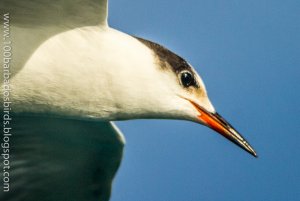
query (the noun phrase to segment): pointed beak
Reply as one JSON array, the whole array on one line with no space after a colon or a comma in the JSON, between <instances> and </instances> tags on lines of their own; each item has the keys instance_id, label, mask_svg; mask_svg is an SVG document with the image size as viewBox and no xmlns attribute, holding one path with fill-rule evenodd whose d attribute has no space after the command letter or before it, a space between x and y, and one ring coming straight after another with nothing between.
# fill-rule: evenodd
<instances>
[{"instance_id":1,"label":"pointed beak","mask_svg":"<svg viewBox=\"0 0 300 201\"><path fill-rule=\"evenodd\" d=\"M217 113L213 113L209 112L197 104L192 101L189 100L192 104L198 111L199 112L198 119L207 126L211 128L222 135L226 138L246 151L255 157L257 157L257 155L253 148L250 145L242 136L242 135L237 132L230 124Z\"/></svg>"}]
</instances>

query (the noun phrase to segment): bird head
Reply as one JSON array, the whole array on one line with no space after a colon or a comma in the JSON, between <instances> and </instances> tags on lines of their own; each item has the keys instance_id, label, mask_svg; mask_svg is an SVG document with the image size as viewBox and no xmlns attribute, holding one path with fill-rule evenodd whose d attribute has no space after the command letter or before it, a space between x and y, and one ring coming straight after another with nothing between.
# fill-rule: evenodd
<instances>
[{"instance_id":1,"label":"bird head","mask_svg":"<svg viewBox=\"0 0 300 201\"><path fill-rule=\"evenodd\" d=\"M156 58L156 64L158 64L160 71L163 71L162 75L166 77L161 79L165 80L163 84L160 82L161 88L167 87L164 92L160 91L164 96L169 97L169 101L171 105L165 113L171 115L166 118L183 119L188 120L202 124L214 130L246 151L256 157L257 157L256 153L254 150L241 134L235 129L219 114L218 114L210 101L204 84L201 78L189 63L179 56L162 46L147 40L139 38L136 38L152 50ZM165 105L166 103L160 102L159 104Z\"/></svg>"}]
</instances>

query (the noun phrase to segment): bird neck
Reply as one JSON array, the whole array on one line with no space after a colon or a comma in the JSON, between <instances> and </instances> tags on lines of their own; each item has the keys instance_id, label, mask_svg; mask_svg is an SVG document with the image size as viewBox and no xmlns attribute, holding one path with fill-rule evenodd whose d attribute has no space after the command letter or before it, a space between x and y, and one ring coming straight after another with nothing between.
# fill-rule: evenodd
<instances>
[{"instance_id":1,"label":"bird neck","mask_svg":"<svg viewBox=\"0 0 300 201\"><path fill-rule=\"evenodd\" d=\"M21 71L13 78L12 83L13 90L12 97L15 105L14 111L22 113L49 114L72 117L101 119L105 120L128 119L132 118L151 117L161 112L161 108L158 107L160 99L156 93L158 88L162 88L159 82L160 79L165 79L161 73L158 73L153 52L139 41L133 37L110 28L106 29L101 29L98 27L85 27L61 33L47 40L35 51ZM146 107L150 111L145 111Z\"/></svg>"}]
</instances>

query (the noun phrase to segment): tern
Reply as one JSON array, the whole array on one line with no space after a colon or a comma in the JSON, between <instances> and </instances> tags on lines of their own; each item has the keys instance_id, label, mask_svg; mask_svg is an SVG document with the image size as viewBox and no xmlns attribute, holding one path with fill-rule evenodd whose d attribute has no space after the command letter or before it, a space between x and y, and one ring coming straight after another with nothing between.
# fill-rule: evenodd
<instances>
[{"instance_id":1,"label":"tern","mask_svg":"<svg viewBox=\"0 0 300 201\"><path fill-rule=\"evenodd\" d=\"M255 151L237 131L224 119L218 114L209 100L205 86L201 78L186 60L164 47L154 42L124 33L109 27L107 22L108 8L108 0L1 0L1 13L9 13L12 51L12 59L6 63L3 73L8 73L10 77L4 77L1 96L7 116L12 117L8 123L12 129L9 147L9 178L10 192L0 192L0 200L53 201L91 201L96 200L107 201L110 197L113 178L121 162L125 140L123 135L112 121L136 119L175 119L192 121L209 127L256 157ZM2 125L3 130L9 125Z\"/></svg>"}]
</instances>

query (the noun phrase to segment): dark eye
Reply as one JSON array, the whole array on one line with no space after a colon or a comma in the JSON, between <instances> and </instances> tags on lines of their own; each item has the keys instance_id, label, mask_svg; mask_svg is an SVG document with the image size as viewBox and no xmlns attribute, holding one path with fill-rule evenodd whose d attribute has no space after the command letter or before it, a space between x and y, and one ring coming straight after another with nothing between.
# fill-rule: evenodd
<instances>
[{"instance_id":1,"label":"dark eye","mask_svg":"<svg viewBox=\"0 0 300 201\"><path fill-rule=\"evenodd\" d=\"M181 82L184 87L188 87L194 85L195 85L195 80L193 75L189 72L182 72L180 76Z\"/></svg>"}]
</instances>

